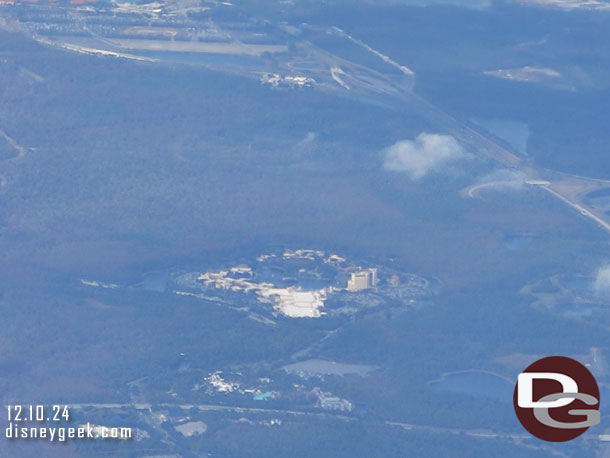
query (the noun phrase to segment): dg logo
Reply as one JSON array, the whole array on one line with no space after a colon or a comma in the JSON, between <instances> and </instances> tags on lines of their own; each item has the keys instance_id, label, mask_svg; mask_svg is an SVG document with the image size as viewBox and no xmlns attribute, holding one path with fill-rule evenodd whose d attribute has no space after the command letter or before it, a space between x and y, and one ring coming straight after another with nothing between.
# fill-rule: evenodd
<instances>
[{"instance_id":1,"label":"dg logo","mask_svg":"<svg viewBox=\"0 0 610 458\"><path fill-rule=\"evenodd\" d=\"M538 360L525 369L518 377L513 399L515 411L520 422L531 434L540 439L552 442L562 442L571 440L581 435L590 427L600 423L599 402L599 389L594 377L584 365L568 357L553 356Z\"/></svg>"}]
</instances>

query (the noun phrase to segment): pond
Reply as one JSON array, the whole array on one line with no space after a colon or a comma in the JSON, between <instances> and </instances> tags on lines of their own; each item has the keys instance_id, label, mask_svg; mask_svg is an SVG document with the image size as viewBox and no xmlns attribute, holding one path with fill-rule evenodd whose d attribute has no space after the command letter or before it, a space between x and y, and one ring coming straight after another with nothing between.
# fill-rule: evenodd
<instances>
[{"instance_id":1,"label":"pond","mask_svg":"<svg viewBox=\"0 0 610 458\"><path fill-rule=\"evenodd\" d=\"M488 372L473 370L446 374L440 379L430 383L431 388L436 391L457 393L507 402L512 402L514 387L514 383L500 376Z\"/></svg>"}]
</instances>

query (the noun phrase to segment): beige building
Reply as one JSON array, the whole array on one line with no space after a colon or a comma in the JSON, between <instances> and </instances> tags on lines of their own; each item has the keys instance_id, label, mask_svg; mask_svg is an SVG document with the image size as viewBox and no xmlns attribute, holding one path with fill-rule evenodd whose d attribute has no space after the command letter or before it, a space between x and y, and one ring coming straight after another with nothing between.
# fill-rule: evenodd
<instances>
[{"instance_id":1,"label":"beige building","mask_svg":"<svg viewBox=\"0 0 610 458\"><path fill-rule=\"evenodd\" d=\"M372 268L370 269L362 270L358 272L352 273L350 278L347 283L347 290L352 292L364 290L376 286L377 282L377 269Z\"/></svg>"}]
</instances>

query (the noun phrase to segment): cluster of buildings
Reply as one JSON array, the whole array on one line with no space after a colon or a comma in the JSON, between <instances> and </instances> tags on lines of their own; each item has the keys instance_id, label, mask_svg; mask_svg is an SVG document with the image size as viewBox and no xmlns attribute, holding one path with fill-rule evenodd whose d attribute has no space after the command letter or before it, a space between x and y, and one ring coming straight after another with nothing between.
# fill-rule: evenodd
<instances>
[{"instance_id":1,"label":"cluster of buildings","mask_svg":"<svg viewBox=\"0 0 610 458\"><path fill-rule=\"evenodd\" d=\"M261 77L261 83L270 85L275 88L280 87L303 88L314 87L316 83L315 79L309 77L301 76L292 76L288 75L283 77L276 73L271 74L267 73Z\"/></svg>"},{"instance_id":2,"label":"cluster of buildings","mask_svg":"<svg viewBox=\"0 0 610 458\"><path fill-rule=\"evenodd\" d=\"M334 286L329 286L316 289L303 289L299 286L280 287L268 282L255 282L255 273L251 267L242 264L228 269L212 272L206 272L199 275L196 279L203 283L206 287L236 292L255 293L259 302L273 304L273 309L288 317L297 318L318 318L325 314L322 310L329 295L341 289ZM287 250L282 254L282 259L287 260L296 259L314 261L319 260L340 270L353 270L354 266L346 268L339 267L346 259L336 255L330 255L327 259L324 252L317 250ZM357 292L376 287L378 282L377 268L369 268L365 269L360 268L352 272L347 282L346 290L350 292ZM263 262L276 255L265 255L257 258L258 262ZM306 269L299 269L299 273L304 273Z\"/></svg>"},{"instance_id":3,"label":"cluster of buildings","mask_svg":"<svg viewBox=\"0 0 610 458\"><path fill-rule=\"evenodd\" d=\"M312 393L318 398L316 405L321 408L327 410L331 410L345 412L351 412L354 407L353 403L346 399L343 399L328 392L322 391L317 387L312 390Z\"/></svg>"},{"instance_id":4,"label":"cluster of buildings","mask_svg":"<svg viewBox=\"0 0 610 458\"><path fill-rule=\"evenodd\" d=\"M302 290L297 287L288 287L282 288L266 282L257 283L251 279L253 273L251 267L240 265L227 270L215 272L207 272L198 276L198 280L208 287L236 292L256 292L258 302L274 304L274 309L289 317L296 318L308 317L313 318L318 318L324 313L319 309L323 308L328 293L332 291L332 287L313 290Z\"/></svg>"},{"instance_id":5,"label":"cluster of buildings","mask_svg":"<svg viewBox=\"0 0 610 458\"><path fill-rule=\"evenodd\" d=\"M302 259L309 260L313 261L324 256L324 252L319 250L305 249L298 249L296 250L285 250L282 256L284 260L285 259Z\"/></svg>"},{"instance_id":6,"label":"cluster of buildings","mask_svg":"<svg viewBox=\"0 0 610 458\"><path fill-rule=\"evenodd\" d=\"M321 310L327 297L328 289L322 289L310 291L303 291L293 287L286 288L268 288L262 289L259 293L259 301L264 302L275 302L274 309L289 317L296 318L318 318L324 314Z\"/></svg>"},{"instance_id":7,"label":"cluster of buildings","mask_svg":"<svg viewBox=\"0 0 610 458\"><path fill-rule=\"evenodd\" d=\"M217 392L221 392L230 393L239 389L239 384L227 381L223 379L220 372L216 372L211 374L207 377L204 380L212 386Z\"/></svg>"}]
</instances>

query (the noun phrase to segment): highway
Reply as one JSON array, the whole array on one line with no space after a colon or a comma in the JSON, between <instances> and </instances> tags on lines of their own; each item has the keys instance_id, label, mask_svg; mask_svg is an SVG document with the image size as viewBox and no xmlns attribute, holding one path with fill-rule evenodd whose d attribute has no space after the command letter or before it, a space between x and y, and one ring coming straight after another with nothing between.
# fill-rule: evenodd
<instances>
[{"instance_id":1,"label":"highway","mask_svg":"<svg viewBox=\"0 0 610 458\"><path fill-rule=\"evenodd\" d=\"M187 410L196 409L200 411L232 412L241 415L249 413L292 416L297 417L314 417L345 422L364 422L368 424L375 423L379 426L386 426L392 428L399 428L407 432L421 432L443 436L454 435L471 438L472 440L511 441L525 447L538 449L552 455L565 456L547 445L536 440L530 434L523 432L513 432L466 428L444 427L402 422L380 419L372 419L332 412L319 412L308 410L265 408L211 404L185 403L161 403L157 404L141 403L71 403L67 408L76 410L89 408L102 409L134 409L145 415L152 414L156 410L176 409ZM606 440L603 435L585 434L582 436L585 440L602 442ZM146 422L152 427L160 428L156 422Z\"/></svg>"},{"instance_id":2,"label":"highway","mask_svg":"<svg viewBox=\"0 0 610 458\"><path fill-rule=\"evenodd\" d=\"M547 191L559 199L572 207L581 213L581 215L585 216L596 222L597 224L609 233L610 233L610 224L609 224L601 218L596 215L582 205L569 199L563 195L556 191L551 188L551 185L544 185L540 186L537 186Z\"/></svg>"},{"instance_id":3,"label":"highway","mask_svg":"<svg viewBox=\"0 0 610 458\"><path fill-rule=\"evenodd\" d=\"M413 92L415 75L413 71L338 28L332 29L400 71L406 78L404 85L400 85L372 70L367 73L361 71L361 66L345 64L343 60L329 53L315 50L308 55L316 58L324 69L326 78L331 77L338 90L377 100L394 100L394 106L404 112L415 113L430 121L439 129L453 136L468 149L478 153L500 167L524 173L531 180L524 182L543 190L589 219L610 234L610 224L580 200L578 191L587 189L587 182L594 183L596 187L610 186L610 181L606 180L563 174L563 190L558 188L559 180L553 178L546 180L538 179L553 172L527 164L524 160L485 135L457 119ZM320 417L349 422L376 422L391 427L397 427L407 431L418 431L443 435L462 435L478 440L507 440L532 443L533 439L529 434L461 428L455 428L398 422L385 419L378 420L329 412L306 410L190 403L161 403L157 404L143 403L73 403L68 406L73 409L133 409L144 414L160 409L178 408L184 410L231 412L239 414L250 413L304 417ZM153 62L158 60L132 54L90 48L47 40L37 37L37 41L54 46L59 46L74 52L105 55L130 59ZM516 182L507 180L475 184L467 188L465 194L472 199L481 189L512 185ZM17 152L17 156L8 160L20 160L27 152L0 128L0 134ZM585 435L588 440L602 440L597 435ZM0 175L0 187L6 186L6 178ZM570 182L576 191L568 192Z\"/></svg>"},{"instance_id":4,"label":"highway","mask_svg":"<svg viewBox=\"0 0 610 458\"><path fill-rule=\"evenodd\" d=\"M604 230L610 233L610 224L582 204L575 200L569 198L558 191L552 188L552 182L544 180L526 180L526 184L545 190L553 196L576 210L582 215L592 220L600 227ZM462 195L471 198L475 198L478 191L486 188L515 186L516 181L495 181L471 185L461 191ZM610 186L610 182L604 180L592 179L597 182L606 183ZM588 178L579 176L578 178L586 180Z\"/></svg>"},{"instance_id":5,"label":"highway","mask_svg":"<svg viewBox=\"0 0 610 458\"><path fill-rule=\"evenodd\" d=\"M502 167L521 172L530 179L527 183L541 188L595 223L606 232L610 233L610 224L601 216L595 213L595 209L589 208L576 194L580 191L587 190L594 186L598 189L610 185L610 180L573 175L536 167L531 164L525 163L523 159L497 143L492 139L453 117L414 92L415 78L415 73L405 66L401 65L382 53L337 27L332 27L331 30L367 50L382 60L398 69L408 78L410 83L406 88L395 85L394 90L401 95L396 102L402 105L408 105L409 110L418 112L421 116L432 121L467 147L484 155ZM515 184L510 182L498 181L486 183L476 184L466 189L466 196L473 198L479 190L488 187L492 187ZM544 180L538 179L549 174L561 177L562 184L577 190L569 194L559 189L554 179Z\"/></svg>"},{"instance_id":6,"label":"highway","mask_svg":"<svg viewBox=\"0 0 610 458\"><path fill-rule=\"evenodd\" d=\"M398 71L404 78L400 80L391 75L381 73L354 61L348 61L304 40L295 45L298 50L294 55L278 53L284 60L277 63L287 74L297 71L315 79L319 84L318 88L327 88L335 93L350 94L364 102L375 103L385 106L390 105L400 110L419 115L430 121L441 130L451 135L468 149L487 157L502 167L524 172L533 179L544 177L546 173L559 174L535 166L499 144L492 138L465 122L455 118L419 95L414 91L416 76L414 71L346 31L336 26L322 26L326 33L342 37ZM38 42L80 53L104 55L151 62L161 62L161 58L152 58L137 54L138 49L129 49L129 41L110 40L95 33L86 26L86 18L82 17L83 29L99 42L100 47L95 49L39 36L33 36ZM577 195L561 188L551 179L549 185L541 187L554 197L573 208L610 234L610 226L604 215L587 206ZM209 50L210 43L179 43L172 41L138 39L139 45L170 50L178 46L202 47ZM569 179L579 180L575 185L583 185L584 181L601 185L610 184L610 180L606 180L563 174L561 180L565 185ZM260 78L260 73L267 70L263 67L252 70L241 70L244 76ZM18 158L25 154L25 149L21 148L0 129L0 135L18 149ZM479 188L492 185L475 185L468 194L472 198ZM275 45L277 49L289 49L285 44ZM7 181L0 180L0 186ZM307 25L310 29L316 26Z\"/></svg>"},{"instance_id":7,"label":"highway","mask_svg":"<svg viewBox=\"0 0 610 458\"><path fill-rule=\"evenodd\" d=\"M502 181L494 181L477 184L470 186L464 190L463 189L463 194L471 198L474 198L479 190L486 188L503 187L514 187L519 185L520 183L514 180L506 180Z\"/></svg>"}]
</instances>

